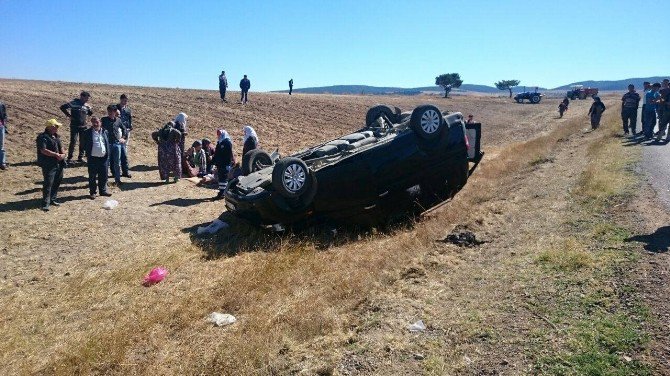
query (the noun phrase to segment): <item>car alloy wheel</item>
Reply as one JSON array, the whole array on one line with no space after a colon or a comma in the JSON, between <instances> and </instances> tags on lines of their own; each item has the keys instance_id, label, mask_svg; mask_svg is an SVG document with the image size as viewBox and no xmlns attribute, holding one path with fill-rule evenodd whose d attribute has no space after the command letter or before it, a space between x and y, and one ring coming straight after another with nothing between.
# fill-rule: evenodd
<instances>
[{"instance_id":1,"label":"car alloy wheel","mask_svg":"<svg viewBox=\"0 0 670 376\"><path fill-rule=\"evenodd\" d=\"M440 118L439 114L435 111L431 109L429 109L422 114L421 119L421 127L427 134L431 134L435 132L439 129L440 123Z\"/></svg>"},{"instance_id":2,"label":"car alloy wheel","mask_svg":"<svg viewBox=\"0 0 670 376\"><path fill-rule=\"evenodd\" d=\"M300 165L296 164L291 164L284 169L283 178L283 184L286 189L291 192L295 193L301 190L305 184L306 178L306 171Z\"/></svg>"}]
</instances>

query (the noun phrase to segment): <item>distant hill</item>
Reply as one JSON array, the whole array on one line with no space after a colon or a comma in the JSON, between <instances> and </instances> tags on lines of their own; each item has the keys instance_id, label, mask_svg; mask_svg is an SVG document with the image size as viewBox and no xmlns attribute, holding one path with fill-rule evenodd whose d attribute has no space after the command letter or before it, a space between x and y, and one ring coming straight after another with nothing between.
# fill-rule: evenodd
<instances>
[{"instance_id":1,"label":"distant hill","mask_svg":"<svg viewBox=\"0 0 670 376\"><path fill-rule=\"evenodd\" d=\"M443 89L439 86L428 86L411 88L389 87L380 87L364 85L334 85L319 87L299 88L292 90L297 93L315 94L368 95L416 95L427 92L443 93ZM633 83L637 88L641 88L644 81L655 82L661 82L665 77L654 76L656 77L634 78L612 81L600 80L602 81L586 81L576 82L551 89L540 87L537 90L544 91L561 91L569 89L572 85L583 85L586 87L596 87L603 91L619 91L626 90L628 84ZM474 84L463 84L460 88L452 90L452 93L472 92L493 94L506 92L491 86ZM527 86L521 85L513 89L514 92L520 92L526 90L532 91L536 86ZM287 93L288 89L274 92Z\"/></svg>"},{"instance_id":2,"label":"distant hill","mask_svg":"<svg viewBox=\"0 0 670 376\"><path fill-rule=\"evenodd\" d=\"M643 81L647 81L652 83L656 82L660 82L666 77L654 76L656 77L636 78L631 78L613 81L608 81L604 80L598 81L593 80L577 82L557 87L551 90L566 90L575 85L582 85L586 87L595 87L601 90L623 91L627 89L627 87L630 83L634 84L636 88L642 88Z\"/></svg>"}]
</instances>

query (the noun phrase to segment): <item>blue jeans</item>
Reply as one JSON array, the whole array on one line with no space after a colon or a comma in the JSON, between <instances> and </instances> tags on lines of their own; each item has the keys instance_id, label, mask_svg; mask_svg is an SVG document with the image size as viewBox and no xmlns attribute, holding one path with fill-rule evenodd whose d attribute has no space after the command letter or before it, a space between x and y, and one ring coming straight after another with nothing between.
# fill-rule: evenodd
<instances>
[{"instance_id":1,"label":"blue jeans","mask_svg":"<svg viewBox=\"0 0 670 376\"><path fill-rule=\"evenodd\" d=\"M656 112L653 107L649 105L645 105L643 108L643 118L644 120L642 125L642 129L645 136L649 138L653 137L653 131L656 124Z\"/></svg>"},{"instance_id":2,"label":"blue jeans","mask_svg":"<svg viewBox=\"0 0 670 376\"><path fill-rule=\"evenodd\" d=\"M121 173L120 168L121 157L123 145L117 142L110 145L111 150L110 157L110 166L116 183L120 182Z\"/></svg>"},{"instance_id":3,"label":"blue jeans","mask_svg":"<svg viewBox=\"0 0 670 376\"><path fill-rule=\"evenodd\" d=\"M6 163L5 149L4 145L5 135L5 127L1 125L0 130L0 165L5 165Z\"/></svg>"}]
</instances>

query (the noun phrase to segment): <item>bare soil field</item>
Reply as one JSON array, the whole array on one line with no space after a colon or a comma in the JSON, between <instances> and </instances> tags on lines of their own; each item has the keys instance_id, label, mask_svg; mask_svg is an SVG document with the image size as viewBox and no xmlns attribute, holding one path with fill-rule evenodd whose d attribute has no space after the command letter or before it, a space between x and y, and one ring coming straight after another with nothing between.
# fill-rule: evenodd
<instances>
[{"instance_id":1,"label":"bare soil field","mask_svg":"<svg viewBox=\"0 0 670 376\"><path fill-rule=\"evenodd\" d=\"M612 140L610 131L585 132L590 101L574 101L564 119L557 119L557 101L521 105L504 98L460 96L448 99L430 96L407 97L250 94L250 104L221 104L216 91L146 88L52 82L2 80L2 99L8 106L11 133L6 142L10 170L0 172L0 360L5 374L510 374L583 372L582 346L591 346L593 363L604 364L599 370L644 374L649 369L664 370L642 340L639 320L627 319L638 306L623 304L620 268L631 266L633 245L624 246L621 228L596 219L617 216L608 210L630 183L611 176L601 177L594 167L602 147ZM195 237L195 228L216 218L224 209L223 203L208 200L216 193L183 180L175 184L160 183L156 166L156 150L149 133L182 110L189 115L189 141L206 137L214 139L217 127L232 133L239 154L243 124L255 126L263 149L279 148L284 155L361 127L368 106L382 102L408 110L426 102L447 110L473 114L484 126L485 161L462 192L436 214L421 221L399 224L396 228L363 232L344 231L333 240L318 233L277 236L237 223L213 237ZM63 205L46 214L39 210L41 173L35 165L34 139L48 117L66 120L57 108L83 90L91 91L93 109L98 115L123 92L128 95L136 120L129 150L133 178L111 192L120 205L110 212L102 209L103 199L88 200L84 167L67 168L61 192ZM441 241L450 231L471 230L486 243L464 248ZM597 339L579 342L600 332L598 325L617 328L612 358ZM171 271L165 282L149 288L140 285L143 274L161 264ZM212 310L234 314L240 321L227 328L215 328L204 319ZM410 333L406 326L420 318L429 325L424 333ZM611 126L616 120L612 110L605 121ZM578 331L590 321L597 329ZM615 109L616 99L606 97L606 104ZM67 145L67 127L60 133Z\"/></svg>"}]
</instances>

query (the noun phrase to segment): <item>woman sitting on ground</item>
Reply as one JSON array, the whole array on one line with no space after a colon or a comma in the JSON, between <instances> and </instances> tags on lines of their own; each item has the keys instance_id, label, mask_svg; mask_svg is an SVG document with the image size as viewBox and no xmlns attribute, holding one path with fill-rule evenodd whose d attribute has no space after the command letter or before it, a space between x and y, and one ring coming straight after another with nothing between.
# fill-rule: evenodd
<instances>
[{"instance_id":1,"label":"woman sitting on ground","mask_svg":"<svg viewBox=\"0 0 670 376\"><path fill-rule=\"evenodd\" d=\"M206 174L207 166L207 162L205 153L203 149L200 141L194 141L191 148L190 148L185 152L183 160L183 166L182 168L185 175L189 177L202 177Z\"/></svg>"},{"instance_id":2,"label":"woman sitting on ground","mask_svg":"<svg viewBox=\"0 0 670 376\"><path fill-rule=\"evenodd\" d=\"M173 122L169 122L161 128L153 132L152 137L158 146L158 163L160 179L166 181L164 182L169 183L169 174L173 172L175 183L180 178L182 173L181 156L181 151L179 147L179 143L182 137L180 132L175 128L175 124Z\"/></svg>"},{"instance_id":3,"label":"woman sitting on ground","mask_svg":"<svg viewBox=\"0 0 670 376\"><path fill-rule=\"evenodd\" d=\"M212 174L213 168L213 159L215 151L215 147L214 146L208 138L204 138L201 142L203 151L204 151L206 158L207 167L206 168L206 173L208 174Z\"/></svg>"},{"instance_id":4,"label":"woman sitting on ground","mask_svg":"<svg viewBox=\"0 0 670 376\"><path fill-rule=\"evenodd\" d=\"M242 141L244 142L242 156L246 155L250 151L259 148L259 144L258 137L254 129L250 125L245 125L243 129L244 136Z\"/></svg>"},{"instance_id":5,"label":"woman sitting on ground","mask_svg":"<svg viewBox=\"0 0 670 376\"><path fill-rule=\"evenodd\" d=\"M229 135L225 130L221 129L217 131L218 136L218 140L215 151L213 162L217 169L217 173L219 182L219 191L217 195L214 199L216 200L223 199L227 183L227 176L232 166L235 162L234 157L232 140Z\"/></svg>"}]
</instances>

